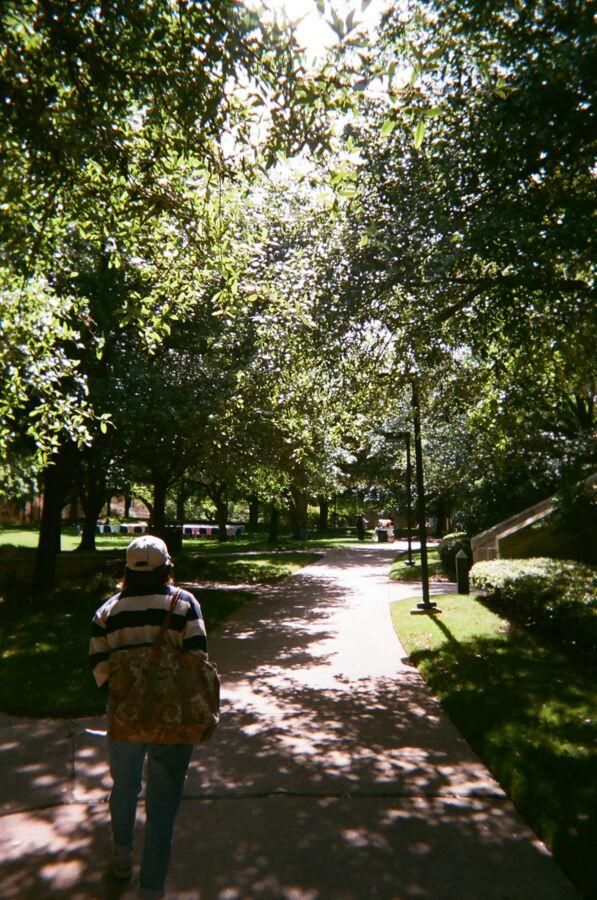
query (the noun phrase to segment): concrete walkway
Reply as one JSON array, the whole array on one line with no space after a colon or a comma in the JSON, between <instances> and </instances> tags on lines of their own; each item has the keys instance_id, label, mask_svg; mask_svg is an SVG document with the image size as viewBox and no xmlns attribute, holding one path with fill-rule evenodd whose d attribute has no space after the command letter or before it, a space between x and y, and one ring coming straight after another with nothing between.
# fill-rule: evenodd
<instances>
[{"instance_id":1,"label":"concrete walkway","mask_svg":"<svg viewBox=\"0 0 597 900\"><path fill-rule=\"evenodd\" d=\"M413 594L413 588L390 583L386 575L397 545L365 545L328 551L326 558L262 593L210 635L210 651L223 676L223 721L211 745L196 748L179 817L167 896L184 900L490 900L571 900L577 895L540 842L524 824L507 798L448 720L405 654L391 627L388 601ZM3 761L0 778L0 896L5 900L60 896L70 898L135 897L132 886L118 894L104 873L109 847L106 798L110 786L106 775L105 720L31 721L1 717L0 742Z\"/></svg>"}]
</instances>

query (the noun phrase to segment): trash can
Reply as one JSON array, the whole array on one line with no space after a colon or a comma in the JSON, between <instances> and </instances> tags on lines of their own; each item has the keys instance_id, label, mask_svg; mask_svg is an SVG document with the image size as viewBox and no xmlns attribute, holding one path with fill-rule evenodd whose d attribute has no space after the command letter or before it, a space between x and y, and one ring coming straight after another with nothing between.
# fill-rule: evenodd
<instances>
[{"instance_id":1,"label":"trash can","mask_svg":"<svg viewBox=\"0 0 597 900\"><path fill-rule=\"evenodd\" d=\"M388 534L386 528L376 528L376 540L379 542L388 542Z\"/></svg>"},{"instance_id":2,"label":"trash can","mask_svg":"<svg viewBox=\"0 0 597 900\"><path fill-rule=\"evenodd\" d=\"M458 594L470 594L470 585L469 572L470 566L468 554L462 549L456 554L455 560L456 566Z\"/></svg>"}]
</instances>

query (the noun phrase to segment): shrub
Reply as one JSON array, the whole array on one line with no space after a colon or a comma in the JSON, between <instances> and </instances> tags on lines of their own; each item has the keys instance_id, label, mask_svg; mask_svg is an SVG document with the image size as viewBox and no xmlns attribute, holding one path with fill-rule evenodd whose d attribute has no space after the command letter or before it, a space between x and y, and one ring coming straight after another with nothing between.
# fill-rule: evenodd
<instances>
[{"instance_id":1,"label":"shrub","mask_svg":"<svg viewBox=\"0 0 597 900\"><path fill-rule=\"evenodd\" d=\"M490 605L515 623L539 628L557 638L558 642L594 653L597 649L597 575L595 568L571 561L564 561L546 558L507 559L476 563L471 570L471 582L474 587L484 592Z\"/></svg>"},{"instance_id":2,"label":"shrub","mask_svg":"<svg viewBox=\"0 0 597 900\"><path fill-rule=\"evenodd\" d=\"M472 552L470 538L465 532L455 532L446 535L440 540L439 547L439 554L444 573L452 580L456 580L456 555L460 550L464 550L471 562L472 558Z\"/></svg>"}]
</instances>

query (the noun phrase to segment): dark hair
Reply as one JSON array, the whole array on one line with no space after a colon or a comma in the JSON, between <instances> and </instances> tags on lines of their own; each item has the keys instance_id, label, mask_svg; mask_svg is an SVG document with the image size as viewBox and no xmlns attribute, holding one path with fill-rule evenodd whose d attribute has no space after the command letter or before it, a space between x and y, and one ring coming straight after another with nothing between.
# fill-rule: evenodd
<instances>
[{"instance_id":1,"label":"dark hair","mask_svg":"<svg viewBox=\"0 0 597 900\"><path fill-rule=\"evenodd\" d=\"M139 596L149 594L166 594L168 591L168 586L173 583L173 566L169 564L165 564L151 571L137 571L125 567L124 575L121 582L118 586L122 596Z\"/></svg>"}]
</instances>

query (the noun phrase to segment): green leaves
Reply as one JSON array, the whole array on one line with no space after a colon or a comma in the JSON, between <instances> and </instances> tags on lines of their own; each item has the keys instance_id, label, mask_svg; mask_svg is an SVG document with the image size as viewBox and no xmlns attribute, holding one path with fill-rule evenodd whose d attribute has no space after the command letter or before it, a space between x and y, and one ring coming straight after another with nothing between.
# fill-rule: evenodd
<instances>
[{"instance_id":1,"label":"green leaves","mask_svg":"<svg viewBox=\"0 0 597 900\"><path fill-rule=\"evenodd\" d=\"M413 132L413 141L415 149L419 150L422 145L424 139L426 127L425 121L422 119L420 119L415 128Z\"/></svg>"}]
</instances>

